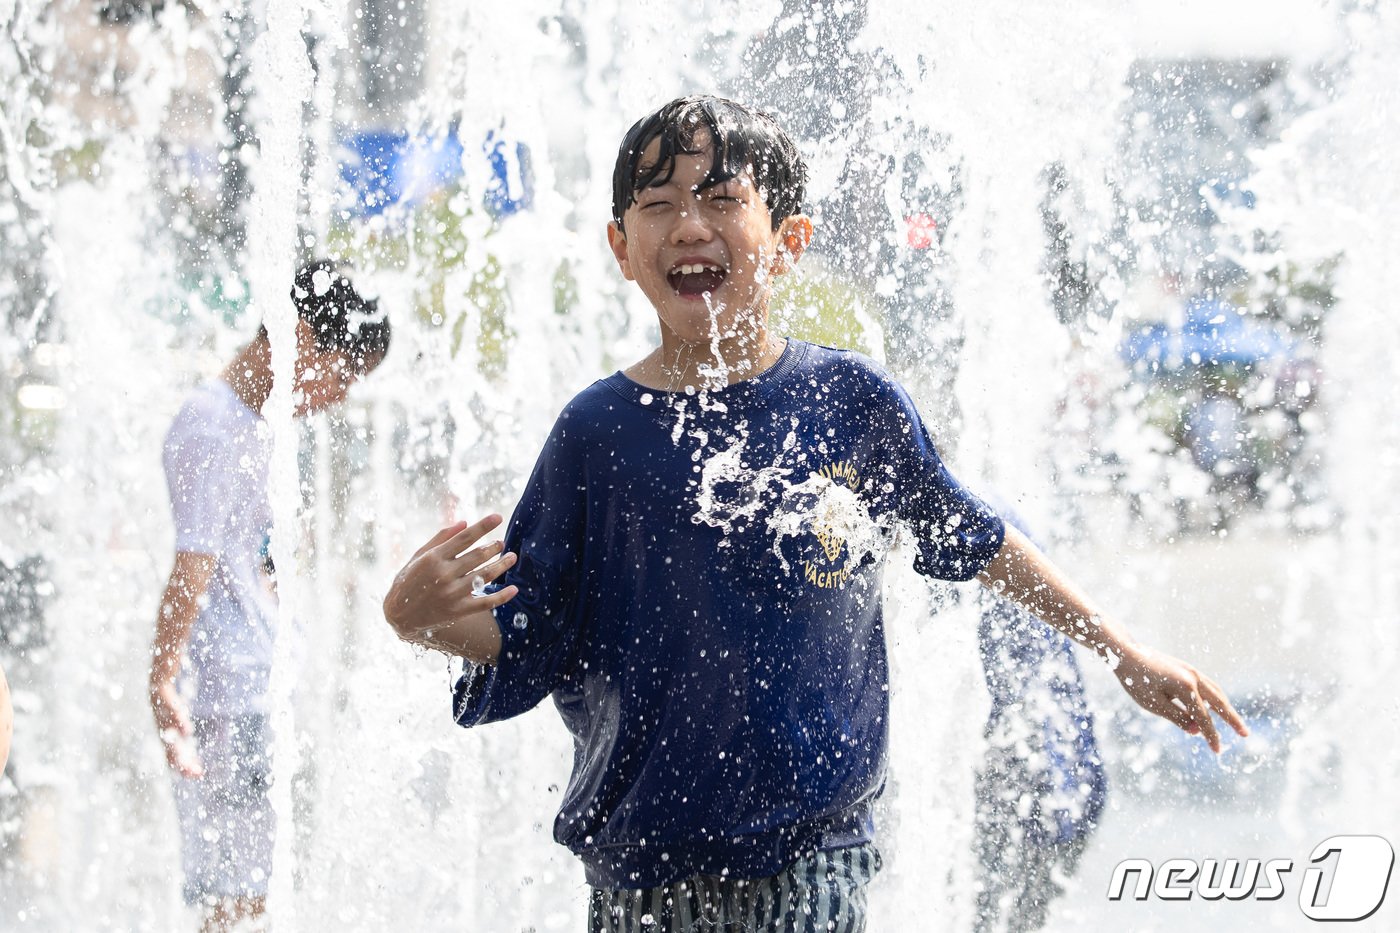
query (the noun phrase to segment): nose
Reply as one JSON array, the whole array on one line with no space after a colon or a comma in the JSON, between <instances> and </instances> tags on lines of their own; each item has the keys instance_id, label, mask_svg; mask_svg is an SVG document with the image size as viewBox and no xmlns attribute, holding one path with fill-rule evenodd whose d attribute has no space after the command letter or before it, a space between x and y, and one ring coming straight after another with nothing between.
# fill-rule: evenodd
<instances>
[{"instance_id":1,"label":"nose","mask_svg":"<svg viewBox=\"0 0 1400 933\"><path fill-rule=\"evenodd\" d=\"M683 205L672 231L672 240L677 243L705 242L711 238L712 230L698 197Z\"/></svg>"}]
</instances>

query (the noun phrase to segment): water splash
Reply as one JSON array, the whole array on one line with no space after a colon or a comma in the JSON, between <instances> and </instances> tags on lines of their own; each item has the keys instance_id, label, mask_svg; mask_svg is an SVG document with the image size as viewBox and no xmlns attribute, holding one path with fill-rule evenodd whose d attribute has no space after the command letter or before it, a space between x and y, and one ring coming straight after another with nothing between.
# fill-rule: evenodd
<instances>
[{"instance_id":1,"label":"water splash","mask_svg":"<svg viewBox=\"0 0 1400 933\"><path fill-rule=\"evenodd\" d=\"M761 514L769 541L767 547L778 560L785 574L792 569L782 546L790 539L806 540L814 535L833 561L845 550L848 567L870 556L883 557L890 545L893 517L873 518L859 491L818 472L810 472L804 479L793 481L797 471L786 463L797 446L798 423L795 419L770 463L757 468L744 464L749 439L747 422L739 422L728 445L707 454L710 437L705 431L691 431L691 436L699 443L693 457L701 465L693 521L719 529L726 537L719 546L730 546L730 536L740 529L751 526Z\"/></svg>"}]
</instances>

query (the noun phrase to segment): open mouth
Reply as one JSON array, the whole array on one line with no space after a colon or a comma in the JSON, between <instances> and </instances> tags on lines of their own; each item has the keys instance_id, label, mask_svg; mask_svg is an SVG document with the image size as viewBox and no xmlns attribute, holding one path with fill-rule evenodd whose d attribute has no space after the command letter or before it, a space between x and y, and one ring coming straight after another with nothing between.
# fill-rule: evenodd
<instances>
[{"instance_id":1,"label":"open mouth","mask_svg":"<svg viewBox=\"0 0 1400 933\"><path fill-rule=\"evenodd\" d=\"M680 263L666 275L671 286L680 296L694 298L716 291L727 275L726 271L718 264L707 262L698 263Z\"/></svg>"}]
</instances>

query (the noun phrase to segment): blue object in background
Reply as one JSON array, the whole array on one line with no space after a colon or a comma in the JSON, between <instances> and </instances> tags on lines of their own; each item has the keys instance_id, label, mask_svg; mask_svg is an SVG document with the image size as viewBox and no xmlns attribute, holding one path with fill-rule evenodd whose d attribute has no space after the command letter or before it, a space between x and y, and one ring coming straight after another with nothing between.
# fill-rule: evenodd
<instances>
[{"instance_id":1,"label":"blue object in background","mask_svg":"<svg viewBox=\"0 0 1400 933\"><path fill-rule=\"evenodd\" d=\"M354 193L355 212L363 218L379 215L392 205L412 205L458 182L464 174L463 163L466 151L455 129L442 137L434 138L410 135L407 131L370 130L351 133L342 140L345 151L339 163L341 176ZM529 148L522 143L511 144L494 133L488 133L481 150L491 169L491 179L482 195L482 204L495 218L507 217L531 206L533 199L533 180L529 170Z\"/></svg>"},{"instance_id":2,"label":"blue object in background","mask_svg":"<svg viewBox=\"0 0 1400 933\"><path fill-rule=\"evenodd\" d=\"M494 131L487 134L483 147L493 171L492 180L484 195L484 204L491 213L498 218L509 216L529 207L533 204L533 179L530 169L529 147L522 143L511 144L497 137Z\"/></svg>"},{"instance_id":3,"label":"blue object in background","mask_svg":"<svg viewBox=\"0 0 1400 933\"><path fill-rule=\"evenodd\" d=\"M1185 321L1178 330L1160 322L1145 326L1127 337L1119 350L1128 362L1146 361L1167 369L1178 369L1188 366L1228 363L1254 364L1269 359L1291 356L1297 350L1297 341L1278 332L1275 328L1240 313L1234 306L1220 300L1197 297L1187 301Z\"/></svg>"},{"instance_id":4,"label":"blue object in background","mask_svg":"<svg viewBox=\"0 0 1400 933\"><path fill-rule=\"evenodd\" d=\"M1205 185L1222 204L1249 209L1255 209L1257 198L1253 191L1240 187L1238 181L1216 180Z\"/></svg>"},{"instance_id":5,"label":"blue object in background","mask_svg":"<svg viewBox=\"0 0 1400 933\"><path fill-rule=\"evenodd\" d=\"M1158 801L1175 798L1193 806L1217 806L1223 801L1233 801L1238 809L1275 810L1289 782L1291 754L1303 754L1323 758L1311 766L1328 770L1336 764L1327 760L1337 752L1328 742L1299 752L1293 745L1300 732L1297 710L1309 702L1302 694L1278 694L1268 685L1255 690L1231 689L1234 706L1251 731L1248 740L1239 740L1220 718L1215 720L1223 742L1220 755L1212 754L1201 736L1192 736L1166 720L1146 715L1131 705L1123 705L1111 720L1118 760L1115 774L1122 776L1121 786L1137 798Z\"/></svg>"}]
</instances>

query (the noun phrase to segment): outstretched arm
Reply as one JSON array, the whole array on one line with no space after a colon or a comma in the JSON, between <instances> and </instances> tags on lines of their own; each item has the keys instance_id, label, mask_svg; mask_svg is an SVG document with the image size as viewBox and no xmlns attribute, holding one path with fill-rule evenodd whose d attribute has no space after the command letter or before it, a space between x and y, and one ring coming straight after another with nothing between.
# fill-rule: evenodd
<instances>
[{"instance_id":1,"label":"outstretched arm","mask_svg":"<svg viewBox=\"0 0 1400 933\"><path fill-rule=\"evenodd\" d=\"M175 680L180 668L182 655L199 612L199 601L206 594L215 566L215 558L209 555L179 550L161 601L156 626L149 680L149 700L169 766L184 777L202 777L202 764L187 740L192 735L192 724L187 710L176 689Z\"/></svg>"},{"instance_id":2,"label":"outstretched arm","mask_svg":"<svg viewBox=\"0 0 1400 933\"><path fill-rule=\"evenodd\" d=\"M515 597L518 588L510 585L490 594L481 593L481 587L495 580L515 563L516 555L504 552L500 541L477 547L471 546L503 521L499 515L491 515L472 525L462 521L443 529L423 545L397 574L383 602L384 617L401 639L480 663L495 663L500 653L501 635L491 610Z\"/></svg>"},{"instance_id":3,"label":"outstretched arm","mask_svg":"<svg viewBox=\"0 0 1400 933\"><path fill-rule=\"evenodd\" d=\"M993 561L979 575L979 580L995 592L1013 600L1046 623L1100 655L1108 663L1126 691L1140 706L1172 722L1191 734L1203 734L1213 751L1220 752L1220 740L1211 716L1212 709L1242 737L1249 731L1219 686L1188 663L1137 644L1126 631L1099 612L1079 589L1019 531L1007 524L1004 543Z\"/></svg>"}]
</instances>

